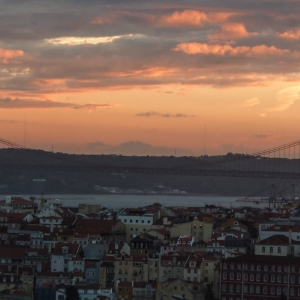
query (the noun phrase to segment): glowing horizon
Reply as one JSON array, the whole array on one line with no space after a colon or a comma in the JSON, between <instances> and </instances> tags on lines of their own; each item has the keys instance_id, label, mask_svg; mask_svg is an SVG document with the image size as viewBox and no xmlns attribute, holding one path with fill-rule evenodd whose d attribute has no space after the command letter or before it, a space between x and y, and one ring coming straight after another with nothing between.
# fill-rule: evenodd
<instances>
[{"instance_id":1,"label":"glowing horizon","mask_svg":"<svg viewBox=\"0 0 300 300\"><path fill-rule=\"evenodd\" d=\"M255 1L243 5L238 1L223 3L216 1L192 1L184 5L179 1L152 1L147 4L129 0L113 2L109 6L95 2L88 5L67 0L60 4L36 1L15 5L10 1L3 0L3 9L0 13L0 26L6 30L0 30L0 122L2 130L1 137L18 144L24 144L24 130L26 114L26 147L43 149L69 153L143 155L174 155L176 149L177 155L225 154L229 152L250 153L284 144L298 139L300 126L298 119L300 87L299 79L300 35L299 5L293 1Z\"/></svg>"}]
</instances>

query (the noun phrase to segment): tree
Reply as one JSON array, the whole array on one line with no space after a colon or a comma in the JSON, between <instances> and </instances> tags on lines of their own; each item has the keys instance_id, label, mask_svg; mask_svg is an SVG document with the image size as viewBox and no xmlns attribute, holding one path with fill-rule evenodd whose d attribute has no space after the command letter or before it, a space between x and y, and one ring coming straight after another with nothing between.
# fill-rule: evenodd
<instances>
[{"instance_id":1,"label":"tree","mask_svg":"<svg viewBox=\"0 0 300 300\"><path fill-rule=\"evenodd\" d=\"M205 300L215 300L215 299L211 285L210 284L208 285L207 286L205 297Z\"/></svg>"},{"instance_id":2,"label":"tree","mask_svg":"<svg viewBox=\"0 0 300 300\"><path fill-rule=\"evenodd\" d=\"M78 291L76 287L72 285L68 285L70 286L66 286L65 291L66 296L66 300L79 300L79 295Z\"/></svg>"},{"instance_id":3,"label":"tree","mask_svg":"<svg viewBox=\"0 0 300 300\"><path fill-rule=\"evenodd\" d=\"M283 293L282 293L279 299L280 300L287 300L287 298L285 294Z\"/></svg>"}]
</instances>

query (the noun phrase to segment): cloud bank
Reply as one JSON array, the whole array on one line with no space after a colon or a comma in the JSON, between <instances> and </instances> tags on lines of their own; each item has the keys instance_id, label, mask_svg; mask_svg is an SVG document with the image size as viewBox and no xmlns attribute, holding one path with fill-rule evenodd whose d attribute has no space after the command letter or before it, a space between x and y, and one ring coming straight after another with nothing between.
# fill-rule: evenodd
<instances>
[{"instance_id":1,"label":"cloud bank","mask_svg":"<svg viewBox=\"0 0 300 300\"><path fill-rule=\"evenodd\" d=\"M160 113L151 111L151 112L140 113L136 114L136 116L143 117L155 117L172 118L181 118L194 117L194 115L189 115L181 113L174 114L166 113Z\"/></svg>"},{"instance_id":2,"label":"cloud bank","mask_svg":"<svg viewBox=\"0 0 300 300\"><path fill-rule=\"evenodd\" d=\"M88 110L92 109L107 108L112 106L114 105L106 104L87 104L79 105L74 103L60 102L48 100L23 99L17 98L11 98L8 97L4 98L0 98L0 109L23 109L30 108L39 109L56 108L60 108L83 109L88 109Z\"/></svg>"},{"instance_id":3,"label":"cloud bank","mask_svg":"<svg viewBox=\"0 0 300 300\"><path fill-rule=\"evenodd\" d=\"M155 156L164 156L162 155L169 156L174 155L176 149L176 154L180 156L192 156L193 152L187 149L177 148L172 148L161 146L156 146L140 141L130 141L122 143L118 145L109 145L100 141L92 142L86 144L88 149L93 151L96 154L103 153L103 154L132 155L144 156L148 155Z\"/></svg>"}]
</instances>

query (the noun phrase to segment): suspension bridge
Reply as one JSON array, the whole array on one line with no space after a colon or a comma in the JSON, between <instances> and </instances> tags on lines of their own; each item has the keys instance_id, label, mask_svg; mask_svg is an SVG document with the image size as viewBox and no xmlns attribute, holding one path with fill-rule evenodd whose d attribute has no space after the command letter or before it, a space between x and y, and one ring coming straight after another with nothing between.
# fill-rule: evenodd
<instances>
[{"instance_id":1,"label":"suspension bridge","mask_svg":"<svg viewBox=\"0 0 300 300\"><path fill-rule=\"evenodd\" d=\"M69 163L66 159L60 163L36 164L38 163L0 163L0 170L6 170L25 171L25 170L50 172L55 171L84 172L101 172L116 173L139 174L162 174L179 175L202 176L238 177L259 178L300 179L300 139L293 142L269 149L249 154L229 154L221 156L211 157L201 157L196 161L200 162L191 167L182 167L174 165L170 166L139 166L135 167L126 165L118 166L94 164L78 161ZM35 151L34 149L28 148L5 139L0 138L0 143L6 148L11 148L23 150ZM45 155L53 157L54 153L45 151Z\"/></svg>"}]
</instances>

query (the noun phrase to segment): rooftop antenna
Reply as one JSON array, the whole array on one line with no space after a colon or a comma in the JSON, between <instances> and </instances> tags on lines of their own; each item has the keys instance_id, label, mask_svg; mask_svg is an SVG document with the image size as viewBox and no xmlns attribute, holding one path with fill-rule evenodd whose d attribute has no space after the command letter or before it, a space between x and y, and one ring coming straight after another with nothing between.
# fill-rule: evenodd
<instances>
[{"instance_id":1,"label":"rooftop antenna","mask_svg":"<svg viewBox=\"0 0 300 300\"><path fill-rule=\"evenodd\" d=\"M24 129L24 149L26 145L26 114L25 112L25 116Z\"/></svg>"},{"instance_id":2,"label":"rooftop antenna","mask_svg":"<svg viewBox=\"0 0 300 300\"><path fill-rule=\"evenodd\" d=\"M205 123L204 130L204 141L203 150L205 156L206 154L206 125Z\"/></svg>"}]
</instances>

